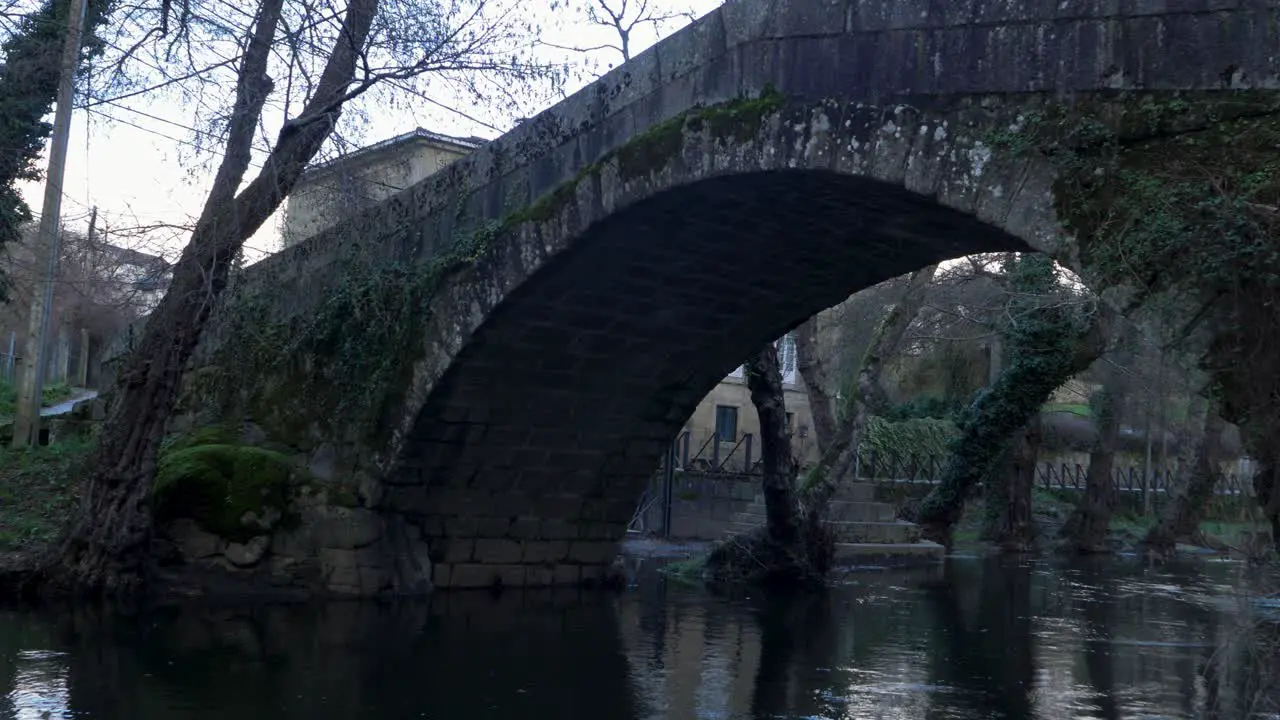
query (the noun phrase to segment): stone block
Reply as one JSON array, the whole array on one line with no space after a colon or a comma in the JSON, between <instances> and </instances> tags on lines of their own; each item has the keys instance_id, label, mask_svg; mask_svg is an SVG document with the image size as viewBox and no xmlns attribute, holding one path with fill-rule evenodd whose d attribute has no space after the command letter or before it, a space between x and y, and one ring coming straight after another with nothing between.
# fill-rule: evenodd
<instances>
[{"instance_id":1,"label":"stone block","mask_svg":"<svg viewBox=\"0 0 1280 720\"><path fill-rule=\"evenodd\" d=\"M432 514L434 515L427 515L423 520L421 526L421 531L424 537L440 537L445 535L445 516Z\"/></svg>"},{"instance_id":2,"label":"stone block","mask_svg":"<svg viewBox=\"0 0 1280 720\"><path fill-rule=\"evenodd\" d=\"M444 521L444 530L443 535L453 538L466 537L475 537L478 532L478 519L474 516L466 515L468 516L458 516L446 517Z\"/></svg>"},{"instance_id":3,"label":"stone block","mask_svg":"<svg viewBox=\"0 0 1280 720\"><path fill-rule=\"evenodd\" d=\"M447 588L452 587L451 577L452 569L452 565L441 563L435 563L432 569L432 583L437 588Z\"/></svg>"},{"instance_id":4,"label":"stone block","mask_svg":"<svg viewBox=\"0 0 1280 720\"><path fill-rule=\"evenodd\" d=\"M321 547L344 549L357 549L373 544L382 537L382 518L375 512L367 509L332 506L319 506L302 511L302 523L307 525L316 544Z\"/></svg>"},{"instance_id":5,"label":"stone block","mask_svg":"<svg viewBox=\"0 0 1280 720\"><path fill-rule=\"evenodd\" d=\"M474 556L475 561L486 564L500 564L515 563L520 561L523 553L521 543L515 540L495 538L480 538L475 541Z\"/></svg>"},{"instance_id":6,"label":"stone block","mask_svg":"<svg viewBox=\"0 0 1280 720\"><path fill-rule=\"evenodd\" d=\"M483 517L477 518L477 529L476 533L477 537L503 537L508 536L512 518L508 517Z\"/></svg>"},{"instance_id":7,"label":"stone block","mask_svg":"<svg viewBox=\"0 0 1280 720\"><path fill-rule=\"evenodd\" d=\"M626 530L626 524L593 521L581 524L579 538L586 540L603 540L616 541L624 535Z\"/></svg>"},{"instance_id":8,"label":"stone block","mask_svg":"<svg viewBox=\"0 0 1280 720\"><path fill-rule=\"evenodd\" d=\"M170 524L166 532L179 548L186 560L196 560L219 555L226 546L226 542L221 538L200 528L198 524L192 520L186 519L179 519Z\"/></svg>"},{"instance_id":9,"label":"stone block","mask_svg":"<svg viewBox=\"0 0 1280 720\"><path fill-rule=\"evenodd\" d=\"M471 538L447 538L436 541L435 546L439 548L441 562L451 564L463 562L469 562L475 558L474 552L476 541Z\"/></svg>"},{"instance_id":10,"label":"stone block","mask_svg":"<svg viewBox=\"0 0 1280 720\"><path fill-rule=\"evenodd\" d=\"M525 565L525 581L524 583L526 587L546 587L555 584L555 567L542 565Z\"/></svg>"},{"instance_id":11,"label":"stone block","mask_svg":"<svg viewBox=\"0 0 1280 720\"><path fill-rule=\"evenodd\" d=\"M345 594L350 594L352 588L360 587L359 565L356 551L347 549L321 548L318 552L318 557L325 584L328 589Z\"/></svg>"},{"instance_id":12,"label":"stone block","mask_svg":"<svg viewBox=\"0 0 1280 720\"><path fill-rule=\"evenodd\" d=\"M553 582L554 585L576 585L580 583L581 579L581 565L561 564L554 567Z\"/></svg>"},{"instance_id":13,"label":"stone block","mask_svg":"<svg viewBox=\"0 0 1280 720\"><path fill-rule=\"evenodd\" d=\"M618 554L618 543L613 541L576 541L570 543L568 558L570 562L585 564L606 564L612 561Z\"/></svg>"},{"instance_id":14,"label":"stone block","mask_svg":"<svg viewBox=\"0 0 1280 720\"><path fill-rule=\"evenodd\" d=\"M490 566L494 573L496 580L501 586L510 588L523 587L526 581L527 573L527 566L520 564L509 564L505 565L496 565Z\"/></svg>"},{"instance_id":15,"label":"stone block","mask_svg":"<svg viewBox=\"0 0 1280 720\"><path fill-rule=\"evenodd\" d=\"M222 554L236 567L248 567L258 564L265 555L270 543L268 536L260 535L250 539L245 543L228 543Z\"/></svg>"},{"instance_id":16,"label":"stone block","mask_svg":"<svg viewBox=\"0 0 1280 720\"><path fill-rule=\"evenodd\" d=\"M563 562L568 556L569 542L564 540L541 540L539 541L526 541L522 543L523 547L522 561L531 564L552 563Z\"/></svg>"},{"instance_id":17,"label":"stone block","mask_svg":"<svg viewBox=\"0 0 1280 720\"><path fill-rule=\"evenodd\" d=\"M541 520L535 517L518 517L512 520L507 530L507 536L518 539L530 539L540 537L540 532Z\"/></svg>"},{"instance_id":18,"label":"stone block","mask_svg":"<svg viewBox=\"0 0 1280 720\"><path fill-rule=\"evenodd\" d=\"M539 535L540 538L545 540L576 539L579 535L578 522L557 518L542 519Z\"/></svg>"},{"instance_id":19,"label":"stone block","mask_svg":"<svg viewBox=\"0 0 1280 720\"><path fill-rule=\"evenodd\" d=\"M461 563L452 566L452 570L448 587L459 588L484 588L491 587L495 584L495 580L498 576L493 565L488 565L469 563Z\"/></svg>"}]
</instances>

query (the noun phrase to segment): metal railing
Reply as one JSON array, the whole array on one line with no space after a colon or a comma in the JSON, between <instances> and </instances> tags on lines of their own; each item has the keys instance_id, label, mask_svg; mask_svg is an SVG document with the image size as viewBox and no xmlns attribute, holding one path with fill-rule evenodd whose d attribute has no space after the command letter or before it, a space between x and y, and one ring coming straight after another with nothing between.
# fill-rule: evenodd
<instances>
[{"instance_id":1,"label":"metal railing","mask_svg":"<svg viewBox=\"0 0 1280 720\"><path fill-rule=\"evenodd\" d=\"M871 451L858 454L854 475L858 480L894 484L939 484L949 458L944 455L893 454ZM1144 471L1140 465L1117 466L1112 469L1112 482L1117 491L1127 493L1150 492L1156 494L1170 493L1181 478L1179 468L1154 468L1148 482L1144 483ZM1036 481L1043 489L1082 492L1085 488L1089 464L1044 462L1036 465ZM1247 473L1222 473L1214 490L1217 495L1252 495L1252 476Z\"/></svg>"}]
</instances>

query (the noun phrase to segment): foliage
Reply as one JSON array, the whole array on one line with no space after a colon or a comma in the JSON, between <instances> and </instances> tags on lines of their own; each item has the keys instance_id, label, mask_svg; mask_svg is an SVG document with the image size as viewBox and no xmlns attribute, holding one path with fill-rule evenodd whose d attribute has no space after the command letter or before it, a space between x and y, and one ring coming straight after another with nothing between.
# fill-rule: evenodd
<instances>
[{"instance_id":1,"label":"foliage","mask_svg":"<svg viewBox=\"0 0 1280 720\"><path fill-rule=\"evenodd\" d=\"M1025 425L1061 384L1090 364L1103 350L1096 310L1091 311L1063 290L1052 258L1030 253L1013 260L1010 269L1012 292L1004 334L1009 356L1006 367L993 385L979 392L958 420L958 432L948 447L949 462L941 482L920 505L917 518L935 538L943 540L961 514L965 500L982 479L992 476L1014 433Z\"/></svg>"},{"instance_id":2,"label":"foliage","mask_svg":"<svg viewBox=\"0 0 1280 720\"><path fill-rule=\"evenodd\" d=\"M1186 295L1197 300L1181 338L1200 326L1210 334L1210 348L1203 365L1214 375L1228 415L1238 423L1255 416L1263 427L1274 414L1267 401L1280 386L1280 364L1263 348L1280 327L1272 309L1280 298L1280 101L1275 92L1234 92L1150 95L1130 92L1109 103L1052 104L1029 118L1016 143L1022 150L1043 152L1061 172L1055 194L1059 213L1079 239L1089 279L1101 286L1126 285L1141 296ZM1254 448L1268 444L1280 429L1252 429L1268 437L1253 440Z\"/></svg>"},{"instance_id":3,"label":"foliage","mask_svg":"<svg viewBox=\"0 0 1280 720\"><path fill-rule=\"evenodd\" d=\"M414 359L424 352L421 327L433 314L431 303L446 279L486 258L494 239L515 221L485 223L476 230L459 236L446 252L419 264L392 262L381 264L364 258L352 258L340 279L309 312L282 319L270 316L270 296L274 288L233 297L225 308L234 335L246 341L222 348L222 380L215 388L222 397L234 395L237 386L250 392L258 421L276 418L275 427L291 427L302 419L283 417L303 413L308 419L353 428L367 436L376 434L386 413L410 379ZM243 388L244 377L288 378L273 388ZM301 411L296 403L301 401L309 404Z\"/></svg>"},{"instance_id":4,"label":"foliage","mask_svg":"<svg viewBox=\"0 0 1280 720\"><path fill-rule=\"evenodd\" d=\"M950 420L957 416L963 409L964 404L935 396L921 396L888 407L882 415L883 419L890 422L897 422L916 419Z\"/></svg>"},{"instance_id":5,"label":"foliage","mask_svg":"<svg viewBox=\"0 0 1280 720\"><path fill-rule=\"evenodd\" d=\"M269 509L283 510L287 502L289 483L294 474L288 456L261 448L224 444L191 445L165 452L160 456L154 489L157 521L164 521L182 517L193 519L208 531L232 541L242 542L261 532L243 524L242 519L248 511L261 517Z\"/></svg>"},{"instance_id":6,"label":"foliage","mask_svg":"<svg viewBox=\"0 0 1280 720\"><path fill-rule=\"evenodd\" d=\"M894 422L880 417L872 417L860 450L865 454L872 452L898 458L910 456L919 457L937 457L946 453L958 432L955 423L948 419L916 418Z\"/></svg>"},{"instance_id":7,"label":"foliage","mask_svg":"<svg viewBox=\"0 0 1280 720\"><path fill-rule=\"evenodd\" d=\"M18 449L0 448L0 550L23 550L36 548L55 539L74 500L74 489L78 478L77 469L87 457L92 445L86 437L68 437L49 445Z\"/></svg>"},{"instance_id":8,"label":"foliage","mask_svg":"<svg viewBox=\"0 0 1280 720\"><path fill-rule=\"evenodd\" d=\"M42 177L37 164L53 126L43 119L51 113L56 98L69 4L66 0L48 0L37 10L22 18L16 31L0 45L0 138L0 248L20 239L20 228L31 220L32 212L18 192L17 183ZM110 0L86 0L85 23L80 60L82 69L103 47L96 30L106 21L111 5ZM8 301L9 280L0 266L0 301Z\"/></svg>"},{"instance_id":9,"label":"foliage","mask_svg":"<svg viewBox=\"0 0 1280 720\"><path fill-rule=\"evenodd\" d=\"M1055 195L1058 211L1079 238L1088 275L1102 283L1131 288L1139 301L1149 297L1177 298L1193 306L1171 345L1196 337L1206 349L1200 363L1212 379L1211 393L1222 402L1222 416L1240 426L1247 451L1265 465L1273 465L1280 438L1275 402L1280 395L1280 356L1268 349L1280 329L1275 307L1280 304L1280 97L1274 91L1184 93L1173 98L1131 94L1110 113L1089 104L1055 105L1027 134L1061 169ZM1259 474L1258 499L1270 496L1273 474ZM1271 503L1271 521L1280 530L1280 508Z\"/></svg>"}]
</instances>

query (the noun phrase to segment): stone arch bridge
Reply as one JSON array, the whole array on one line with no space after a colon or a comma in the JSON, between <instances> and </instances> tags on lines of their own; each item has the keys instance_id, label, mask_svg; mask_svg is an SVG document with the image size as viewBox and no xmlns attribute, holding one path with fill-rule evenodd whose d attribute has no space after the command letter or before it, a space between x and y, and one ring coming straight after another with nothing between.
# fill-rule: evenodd
<instances>
[{"instance_id":1,"label":"stone arch bridge","mask_svg":"<svg viewBox=\"0 0 1280 720\"><path fill-rule=\"evenodd\" d=\"M302 523L262 523L261 537L198 541L173 532L186 557L261 582L352 594L419 591L430 587L566 584L600 578L612 560L641 490L667 444L705 393L754 349L860 288L945 259L983 251L1040 250L1079 267L1080 250L1056 212L1055 165L1025 147L1029 123L1072 108L1187 107L1206 98L1274 103L1280 83L1280 3L1270 0L733 0L443 172L324 233L248 269L229 291L187 377L176 434L219 422L244 429L238 440L280 452L308 470L291 479L283 514Z\"/></svg>"}]
</instances>

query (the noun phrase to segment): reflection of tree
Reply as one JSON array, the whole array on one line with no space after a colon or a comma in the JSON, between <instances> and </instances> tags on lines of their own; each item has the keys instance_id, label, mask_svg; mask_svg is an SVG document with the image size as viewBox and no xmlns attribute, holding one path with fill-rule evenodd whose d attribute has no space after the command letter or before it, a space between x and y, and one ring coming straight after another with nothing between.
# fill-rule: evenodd
<instances>
[{"instance_id":1,"label":"reflection of tree","mask_svg":"<svg viewBox=\"0 0 1280 720\"><path fill-rule=\"evenodd\" d=\"M1120 717L1115 692L1115 674L1112 655L1112 640L1114 633L1114 624L1112 612L1114 589L1097 558L1076 558L1075 566L1079 573L1080 582L1095 589L1094 595L1080 600L1077 609L1083 616L1085 632L1084 662L1086 675L1090 684L1094 690L1100 716L1104 720L1112 720Z\"/></svg>"},{"instance_id":2,"label":"reflection of tree","mask_svg":"<svg viewBox=\"0 0 1280 720\"><path fill-rule=\"evenodd\" d=\"M801 684L798 677L813 668L824 668L849 658L838 657L838 635L829 595L822 593L796 596L779 596L762 599L755 616L759 624L761 649L752 702L752 717L801 716L815 715L817 708L809 707L813 697L821 695L807 682ZM828 687L828 694L840 694L847 688Z\"/></svg>"},{"instance_id":3,"label":"reflection of tree","mask_svg":"<svg viewBox=\"0 0 1280 720\"><path fill-rule=\"evenodd\" d=\"M956 593L953 576L931 587L927 595L937 620L937 626L931 634L938 644L930 651L930 684L957 690L947 699L945 708L931 707L926 717L965 715L967 709L976 717L1000 717L1023 720L1033 715L1030 695L1035 681L1035 656L1032 642L1031 567L993 557L983 564L980 582L980 604L975 628L968 627Z\"/></svg>"}]
</instances>

